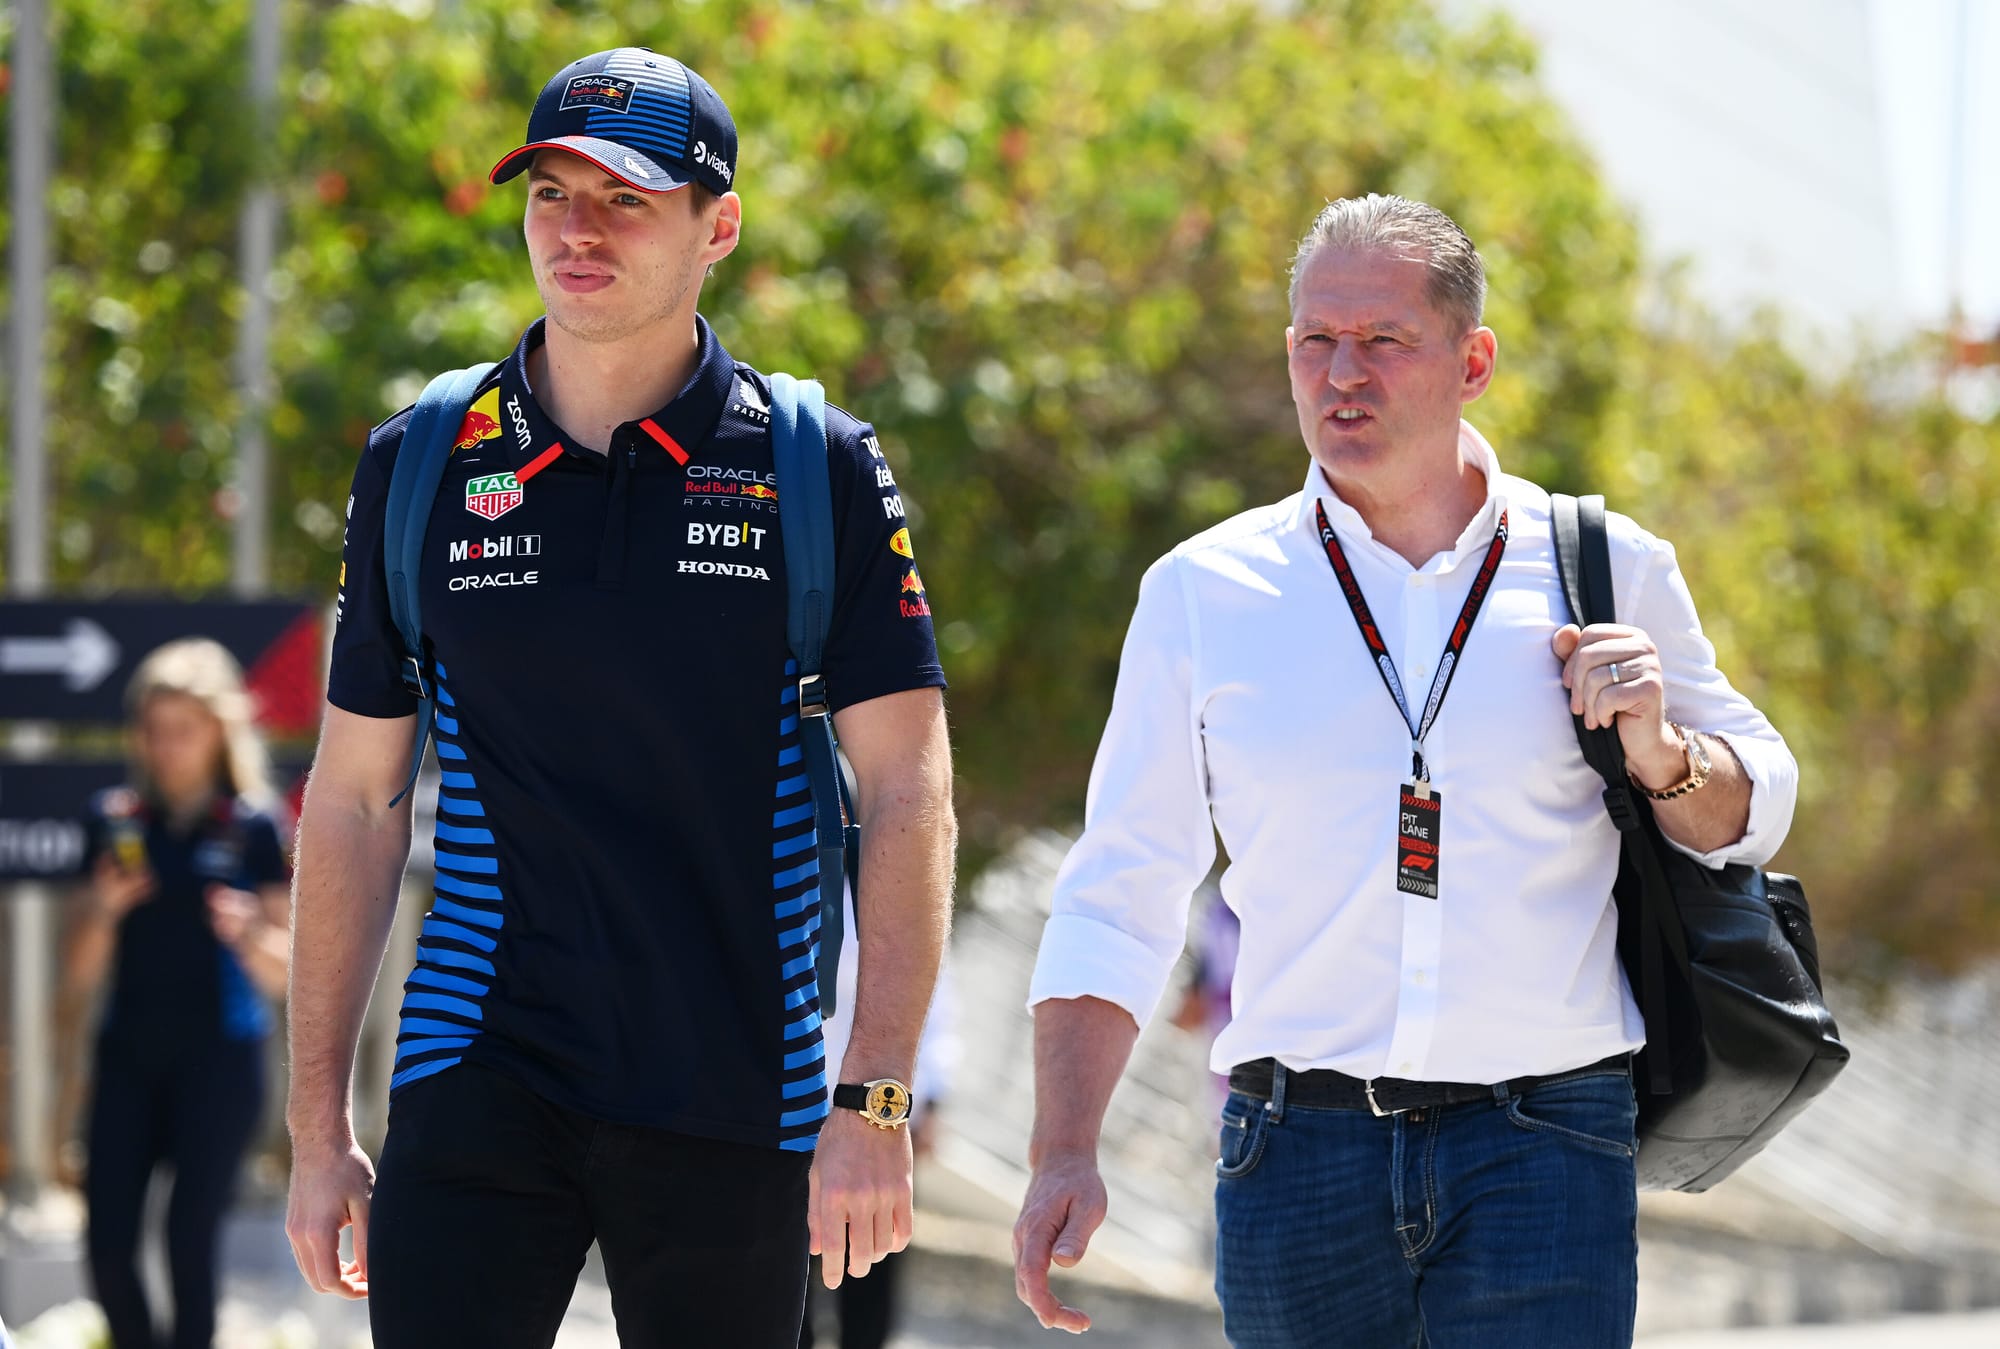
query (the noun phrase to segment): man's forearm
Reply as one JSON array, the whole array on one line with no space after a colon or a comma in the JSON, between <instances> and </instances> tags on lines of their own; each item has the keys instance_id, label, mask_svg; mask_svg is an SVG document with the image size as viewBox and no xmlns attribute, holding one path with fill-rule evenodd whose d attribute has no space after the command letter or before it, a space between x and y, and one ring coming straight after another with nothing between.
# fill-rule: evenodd
<instances>
[{"instance_id":1,"label":"man's forearm","mask_svg":"<svg viewBox=\"0 0 2000 1349\"><path fill-rule=\"evenodd\" d=\"M396 811L366 809L360 801L316 797L310 784L301 814L292 920L289 1010L291 1085L286 1118L295 1142L328 1142L345 1145L351 1125L351 1079L360 1026L384 955L409 848L411 819L408 803Z\"/></svg>"},{"instance_id":2,"label":"man's forearm","mask_svg":"<svg viewBox=\"0 0 2000 1349\"><path fill-rule=\"evenodd\" d=\"M1703 733L1702 742L1713 764L1708 781L1702 788L1673 800L1652 802L1655 818L1666 836L1688 848L1708 853L1742 840L1748 829L1752 783L1742 765L1723 738ZM1684 758L1663 768L1652 768L1650 777L1641 780L1663 789L1685 775Z\"/></svg>"},{"instance_id":3,"label":"man's forearm","mask_svg":"<svg viewBox=\"0 0 2000 1349\"><path fill-rule=\"evenodd\" d=\"M1049 999L1035 1005L1035 1117L1028 1158L1031 1167L1039 1167L1057 1153L1079 1153L1094 1157L1108 1104L1138 1036L1139 1026L1131 1014L1116 1004L1093 996L1068 999Z\"/></svg>"},{"instance_id":4,"label":"man's forearm","mask_svg":"<svg viewBox=\"0 0 2000 1349\"><path fill-rule=\"evenodd\" d=\"M889 1075L906 1081L913 1075L916 1053L949 930L956 835L948 760L934 763L929 755L911 780L860 803L863 851L855 906L859 960L849 1045L839 1071L841 1081L862 1081Z\"/></svg>"}]
</instances>

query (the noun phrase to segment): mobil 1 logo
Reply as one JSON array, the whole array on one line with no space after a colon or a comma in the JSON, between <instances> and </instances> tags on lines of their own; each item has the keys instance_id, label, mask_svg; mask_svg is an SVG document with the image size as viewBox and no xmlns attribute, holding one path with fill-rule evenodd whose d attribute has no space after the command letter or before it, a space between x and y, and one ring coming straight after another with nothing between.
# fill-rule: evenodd
<instances>
[{"instance_id":1,"label":"mobil 1 logo","mask_svg":"<svg viewBox=\"0 0 2000 1349\"><path fill-rule=\"evenodd\" d=\"M510 534L494 537L484 537L451 541L448 546L448 561L457 568L472 563L495 563L538 558L542 551L540 534ZM500 587L532 586L539 584L539 571L534 569L522 570L517 568L454 574L446 581L449 592L460 592Z\"/></svg>"},{"instance_id":2,"label":"mobil 1 logo","mask_svg":"<svg viewBox=\"0 0 2000 1349\"><path fill-rule=\"evenodd\" d=\"M521 534L451 541L447 556L451 563L497 560L503 558L540 556L541 550L541 536L537 534Z\"/></svg>"}]
</instances>

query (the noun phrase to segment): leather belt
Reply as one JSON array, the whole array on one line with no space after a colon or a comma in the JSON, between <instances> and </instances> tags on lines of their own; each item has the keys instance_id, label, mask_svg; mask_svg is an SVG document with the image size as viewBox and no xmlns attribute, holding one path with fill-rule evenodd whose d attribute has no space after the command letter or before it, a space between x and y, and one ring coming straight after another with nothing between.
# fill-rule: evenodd
<instances>
[{"instance_id":1,"label":"leather belt","mask_svg":"<svg viewBox=\"0 0 2000 1349\"><path fill-rule=\"evenodd\" d=\"M1311 1108L1367 1110L1382 1118L1415 1109L1495 1100L1497 1095L1516 1096L1540 1087L1588 1076L1630 1072L1630 1054L1619 1053L1585 1066L1553 1074L1515 1078L1499 1085L1416 1081L1394 1078L1361 1079L1332 1069L1286 1070L1285 1105ZM1229 1075L1230 1089L1264 1100L1271 1100L1275 1060L1267 1057L1234 1066Z\"/></svg>"}]
</instances>

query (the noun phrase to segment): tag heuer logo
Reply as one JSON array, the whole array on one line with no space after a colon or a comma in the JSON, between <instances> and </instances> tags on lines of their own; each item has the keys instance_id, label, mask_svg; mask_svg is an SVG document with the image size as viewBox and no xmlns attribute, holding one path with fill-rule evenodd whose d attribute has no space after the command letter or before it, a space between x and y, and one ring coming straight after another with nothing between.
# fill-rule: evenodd
<instances>
[{"instance_id":1,"label":"tag heuer logo","mask_svg":"<svg viewBox=\"0 0 2000 1349\"><path fill-rule=\"evenodd\" d=\"M493 520L520 505L524 494L513 472L501 474L471 477L466 486L466 506L469 511L486 519Z\"/></svg>"}]
</instances>

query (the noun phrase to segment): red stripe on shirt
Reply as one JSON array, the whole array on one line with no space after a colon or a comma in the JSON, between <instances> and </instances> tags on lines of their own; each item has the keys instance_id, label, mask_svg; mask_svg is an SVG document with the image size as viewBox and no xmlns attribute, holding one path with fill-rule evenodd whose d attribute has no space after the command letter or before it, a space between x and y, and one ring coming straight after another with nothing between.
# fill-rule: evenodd
<instances>
[{"instance_id":1,"label":"red stripe on shirt","mask_svg":"<svg viewBox=\"0 0 2000 1349\"><path fill-rule=\"evenodd\" d=\"M639 426L674 458L678 464L685 466L690 457L675 440L652 420L648 418L641 421Z\"/></svg>"},{"instance_id":2,"label":"red stripe on shirt","mask_svg":"<svg viewBox=\"0 0 2000 1349\"><path fill-rule=\"evenodd\" d=\"M518 483L525 483L561 455L563 447L557 442L528 464L516 472L515 476Z\"/></svg>"}]
</instances>

